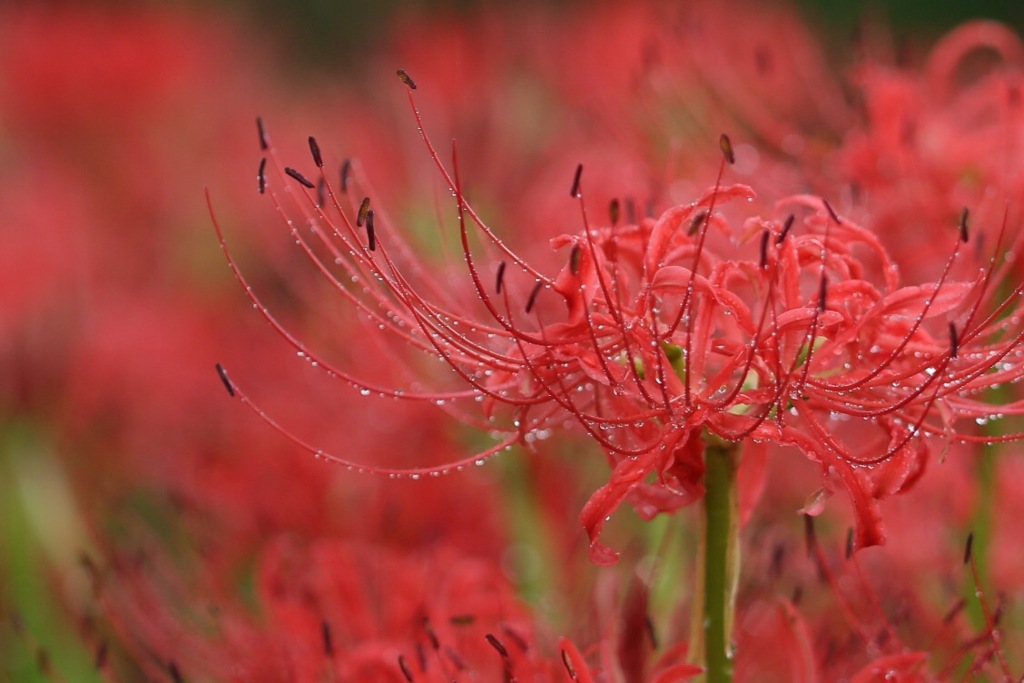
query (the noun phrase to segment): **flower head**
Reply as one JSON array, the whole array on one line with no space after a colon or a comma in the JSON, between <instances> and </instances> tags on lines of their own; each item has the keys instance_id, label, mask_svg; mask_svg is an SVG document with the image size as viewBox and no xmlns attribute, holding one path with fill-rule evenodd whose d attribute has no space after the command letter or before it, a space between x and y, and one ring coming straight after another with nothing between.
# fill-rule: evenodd
<instances>
[{"instance_id":1,"label":"flower head","mask_svg":"<svg viewBox=\"0 0 1024 683\"><path fill-rule=\"evenodd\" d=\"M857 511L857 547L882 543L884 535L876 500L906 489L921 475L936 443L984 439L964 424L995 413L977 392L1021 377L1021 320L1009 314L1021 287L1000 303L992 302L1007 265L993 255L980 270L963 264L963 252L972 235L968 208L954 224L932 226L938 240L948 243L946 260L934 281L907 286L875 231L841 216L825 198L808 195L781 197L766 217L743 210L757 196L752 186L726 183L734 152L730 139L722 135L722 166L714 184L691 202L642 218L613 200L604 224L593 225L584 200L582 167L577 168L570 194L581 210L581 229L551 239L566 261L557 275L546 275L508 247L466 200L455 154L449 171L425 135L426 149L455 197L461 245L475 304L432 274L371 198L367 180L356 173L332 184L318 146L310 138L319 184L270 157L285 184L279 187L261 172L260 183L283 215L290 216L286 195L294 194L303 221L287 220L294 238L340 295L364 315L376 331L444 361L464 388L427 392L373 385L325 361L276 321L247 286L257 308L309 360L366 391L434 401L450 412L481 425L500 440L492 450L452 465L459 468L518 441L527 444L572 421L602 447L614 467L609 482L594 494L581 513L595 562L613 562L616 554L597 540L605 520L627 498L644 517L676 509L702 496L704 442L751 442L753 452L767 444L794 446L822 467L821 501L838 485L847 491ZM414 116L422 129L411 80L405 75ZM480 402L482 416L473 419L462 403ZM1001 407L999 413L1020 412L1020 402ZM439 468L406 471L416 477ZM998 228L997 251L1007 226ZM470 248L478 237L486 247Z\"/></svg>"}]
</instances>

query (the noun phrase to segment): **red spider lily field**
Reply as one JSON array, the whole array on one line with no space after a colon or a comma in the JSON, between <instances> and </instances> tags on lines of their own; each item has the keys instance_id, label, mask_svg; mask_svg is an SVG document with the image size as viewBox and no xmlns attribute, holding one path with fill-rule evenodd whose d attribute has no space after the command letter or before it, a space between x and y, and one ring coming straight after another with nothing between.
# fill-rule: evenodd
<instances>
[{"instance_id":1,"label":"red spider lily field","mask_svg":"<svg viewBox=\"0 0 1024 683\"><path fill-rule=\"evenodd\" d=\"M287 31L202 5L0 5L0 574L0 681L252 681L428 683L922 682L1024 680L1024 260L1024 42L1019 27L982 17L908 37L870 14L843 38L780 3L647 1L390 10L375 27L344 33L348 47L311 60Z\"/></svg>"}]
</instances>

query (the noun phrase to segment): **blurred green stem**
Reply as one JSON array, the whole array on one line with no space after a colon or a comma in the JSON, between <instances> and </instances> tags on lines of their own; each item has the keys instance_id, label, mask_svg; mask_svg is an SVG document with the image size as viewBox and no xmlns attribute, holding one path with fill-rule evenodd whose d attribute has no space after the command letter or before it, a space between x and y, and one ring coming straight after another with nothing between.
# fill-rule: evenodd
<instances>
[{"instance_id":1,"label":"blurred green stem","mask_svg":"<svg viewBox=\"0 0 1024 683\"><path fill-rule=\"evenodd\" d=\"M737 489L737 472L740 454L738 447L734 444L714 442L707 445L705 452L705 466L704 531L699 550L693 619L691 631L690 661L706 668L705 683L730 683L733 679L733 648L732 635L740 558Z\"/></svg>"}]
</instances>

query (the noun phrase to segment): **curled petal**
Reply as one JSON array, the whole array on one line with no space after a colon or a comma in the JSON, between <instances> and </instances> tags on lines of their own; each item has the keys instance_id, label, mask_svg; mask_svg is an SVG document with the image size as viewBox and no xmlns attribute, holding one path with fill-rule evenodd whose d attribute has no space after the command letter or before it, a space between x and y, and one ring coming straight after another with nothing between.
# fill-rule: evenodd
<instances>
[{"instance_id":1,"label":"curled petal","mask_svg":"<svg viewBox=\"0 0 1024 683\"><path fill-rule=\"evenodd\" d=\"M648 279L657 271L660 263L664 257L673 236L682 224L689 222L697 212L709 206L713 201L718 205L737 199L751 200L757 196L754 190L747 185L738 184L726 187L713 188L705 193L697 203L674 207L664 212L655 223L648 242L644 260L644 268Z\"/></svg>"},{"instance_id":2,"label":"curled petal","mask_svg":"<svg viewBox=\"0 0 1024 683\"><path fill-rule=\"evenodd\" d=\"M925 313L925 317L931 317L945 313L959 306L969 295L973 287L972 283L944 283L937 291L934 284L903 287L883 298L879 315L883 316L890 315L898 311L904 311L909 316L914 316L925 310L925 303L931 299L931 304Z\"/></svg>"}]
</instances>

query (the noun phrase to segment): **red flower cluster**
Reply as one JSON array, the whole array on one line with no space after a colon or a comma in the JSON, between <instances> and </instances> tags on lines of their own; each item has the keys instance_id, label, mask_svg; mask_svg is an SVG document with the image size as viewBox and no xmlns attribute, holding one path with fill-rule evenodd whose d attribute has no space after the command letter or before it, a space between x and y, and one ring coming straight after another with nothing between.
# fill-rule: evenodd
<instances>
[{"instance_id":1,"label":"red flower cluster","mask_svg":"<svg viewBox=\"0 0 1024 683\"><path fill-rule=\"evenodd\" d=\"M79 679L73 659L109 680L608 681L672 683L700 675L702 600L729 589L691 590L702 539L721 537L692 524L697 510L658 515L715 498L714 457L737 462L744 566L738 577L730 651L737 682L1007 679L1019 667L1021 464L979 445L1018 438L1009 422L991 419L1021 412L1020 230L1024 148L1020 41L1008 28L977 21L954 31L917 65L880 58L870 37L861 43L850 81L831 71L816 37L795 14L780 6L650 2L582 4L564 15L517 6L399 24L378 73L407 64L422 85L354 89L313 79L285 87L271 55L235 35L235 17L189 11L5 7L0 12L0 143L9 229L0 236L5 296L0 303L0 544L0 660L14 678L36 665L53 678ZM313 369L307 374L280 360L217 258L196 187L207 180L250 301ZM259 107L278 129L317 128L352 155L348 162L309 140L314 165L287 167L308 141L278 150L261 128L257 178L234 173L254 135L239 123ZM220 357L222 381L287 435L309 434L307 450L381 477L358 476L287 450L258 420L237 420L209 368ZM69 611L64 639L41 622L47 606ZM533 455L474 467L516 443ZM257 219L256 189L287 224ZM609 518L626 501L651 523ZM69 515L62 505L66 472L80 507ZM435 151L431 141L458 136L459 156ZM849 499L811 521L834 491ZM976 530L966 567L961 542ZM318 373L354 385L343 393ZM341 443L332 454L308 443ZM35 531L38 547L19 547Z\"/></svg>"},{"instance_id":2,"label":"red flower cluster","mask_svg":"<svg viewBox=\"0 0 1024 683\"><path fill-rule=\"evenodd\" d=\"M974 433L974 419L989 419L996 410L975 394L1024 375L1021 348L1024 330L1012 311L1022 286L996 301L1008 267L995 255L977 271L962 263L971 232L969 209L964 208L958 223L939 227L949 247L936 281L903 286L893 260L874 231L838 215L825 198L804 195L779 198L770 216L751 215L742 208L756 196L753 187L721 181L735 155L729 138L723 135L720 179L692 203L667 209L659 217L637 218L613 200L606 225L592 226L583 198L580 166L570 193L580 204L582 231L553 238L551 247L569 252L559 274L547 277L502 242L465 199L455 156L449 172L426 137L426 147L456 199L463 254L482 317L417 259L415 251L373 205L366 180L343 167L340 185L330 181L316 140L309 142L320 175L316 184L294 168L280 167L284 188L266 177L266 160L260 165L259 190L269 192L297 242L337 291L379 330L447 363L467 389L426 392L376 386L328 363L279 324L246 285L256 307L310 361L368 392L433 401L469 421L459 402L481 402L484 427L502 440L492 450L451 465L458 468L518 441L529 444L572 420L604 449L614 467L609 483L596 492L581 513L596 562L611 563L617 555L597 540L605 520L627 498L646 516L677 509L701 497L704 441L750 442L753 452L768 444L796 447L821 466L824 496L838 486L845 488L857 511L857 548L884 542L877 500L906 489L922 474L935 444L991 440ZM470 225L496 254L486 279ZM986 230L997 235L994 253L1003 254L1006 223ZM285 195L300 188L294 220ZM422 128L408 76L403 71L417 123ZM1023 403L1000 406L999 413L1019 413ZM441 470L426 468L404 472L416 476ZM320 456L345 460L306 445ZM559 313L549 298L565 305Z\"/></svg>"}]
</instances>

